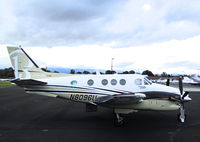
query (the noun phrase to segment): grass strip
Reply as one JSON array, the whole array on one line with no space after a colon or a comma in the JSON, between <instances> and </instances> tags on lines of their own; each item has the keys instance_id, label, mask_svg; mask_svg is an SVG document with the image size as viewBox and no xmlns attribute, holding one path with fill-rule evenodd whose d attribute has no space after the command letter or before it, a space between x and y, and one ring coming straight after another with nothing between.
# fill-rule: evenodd
<instances>
[{"instance_id":1,"label":"grass strip","mask_svg":"<svg viewBox=\"0 0 200 142\"><path fill-rule=\"evenodd\" d=\"M5 81L0 81L0 87L11 87L12 86L11 82Z\"/></svg>"}]
</instances>

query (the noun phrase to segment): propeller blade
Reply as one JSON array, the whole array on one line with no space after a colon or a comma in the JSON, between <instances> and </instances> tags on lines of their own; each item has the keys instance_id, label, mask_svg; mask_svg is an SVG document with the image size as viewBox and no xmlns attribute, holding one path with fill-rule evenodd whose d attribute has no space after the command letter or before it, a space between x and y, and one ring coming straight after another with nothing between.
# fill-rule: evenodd
<instances>
[{"instance_id":1,"label":"propeller blade","mask_svg":"<svg viewBox=\"0 0 200 142\"><path fill-rule=\"evenodd\" d=\"M183 95L182 98L183 99L190 93L186 91Z\"/></svg>"},{"instance_id":2,"label":"propeller blade","mask_svg":"<svg viewBox=\"0 0 200 142\"><path fill-rule=\"evenodd\" d=\"M182 78L180 76L179 81L179 87L180 93L182 96L183 92L183 87Z\"/></svg>"},{"instance_id":3,"label":"propeller blade","mask_svg":"<svg viewBox=\"0 0 200 142\"><path fill-rule=\"evenodd\" d=\"M166 84L166 86L169 86L170 84L170 79L168 77Z\"/></svg>"}]
</instances>

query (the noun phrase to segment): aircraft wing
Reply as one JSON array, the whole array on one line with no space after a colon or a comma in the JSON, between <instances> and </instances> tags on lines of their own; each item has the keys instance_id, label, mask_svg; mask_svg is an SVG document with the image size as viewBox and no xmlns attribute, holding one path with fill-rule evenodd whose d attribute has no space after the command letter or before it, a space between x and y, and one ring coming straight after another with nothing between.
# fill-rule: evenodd
<instances>
[{"instance_id":1,"label":"aircraft wing","mask_svg":"<svg viewBox=\"0 0 200 142\"><path fill-rule=\"evenodd\" d=\"M102 97L96 99L94 103L101 105L109 105L113 106L118 105L127 105L131 104L138 103L142 102L143 100L146 96L145 94L139 93L135 93L133 94L126 94L114 95L110 95Z\"/></svg>"},{"instance_id":2,"label":"aircraft wing","mask_svg":"<svg viewBox=\"0 0 200 142\"><path fill-rule=\"evenodd\" d=\"M22 86L33 85L45 85L48 83L40 81L32 79L14 79L16 80L12 80L11 82L17 84L18 86Z\"/></svg>"}]
</instances>

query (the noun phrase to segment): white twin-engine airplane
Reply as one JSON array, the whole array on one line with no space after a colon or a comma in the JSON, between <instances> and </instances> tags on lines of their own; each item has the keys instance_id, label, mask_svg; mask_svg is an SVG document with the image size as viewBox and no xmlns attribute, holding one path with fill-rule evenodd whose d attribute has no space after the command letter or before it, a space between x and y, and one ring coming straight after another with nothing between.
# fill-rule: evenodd
<instances>
[{"instance_id":1,"label":"white twin-engine airplane","mask_svg":"<svg viewBox=\"0 0 200 142\"><path fill-rule=\"evenodd\" d=\"M26 93L36 94L66 99L78 102L86 103L86 111L97 111L97 105L110 108L114 110L115 116L114 123L116 126L120 126L124 123L123 118L120 114L127 114L141 110L156 110L160 111L176 110L180 110L178 117L180 122L184 122L185 118L184 103L191 101L191 99L188 92L183 92L182 80L180 78L179 85L179 89L153 83L144 75L132 74L123 74L101 75L100 74L94 75L72 74L51 73L42 71L38 66L26 53L21 47L12 47L8 46L7 48L11 61L13 68L14 66L15 79L11 81L17 85L25 88Z\"/></svg>"}]
</instances>

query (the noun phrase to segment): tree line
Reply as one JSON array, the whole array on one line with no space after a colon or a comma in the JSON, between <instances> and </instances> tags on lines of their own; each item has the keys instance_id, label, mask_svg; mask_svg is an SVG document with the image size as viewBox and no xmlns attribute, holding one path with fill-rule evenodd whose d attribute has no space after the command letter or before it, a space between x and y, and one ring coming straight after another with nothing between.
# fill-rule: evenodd
<instances>
[{"instance_id":1,"label":"tree line","mask_svg":"<svg viewBox=\"0 0 200 142\"><path fill-rule=\"evenodd\" d=\"M11 68L0 69L0 78L14 78L14 70L10 67ZM70 74L96 74L96 72L92 72L86 71L87 70L81 72L79 71L77 72L73 69L71 69ZM142 75L155 76L151 71L147 70L146 70L142 72ZM118 72L111 70L107 70L104 72L100 72L100 74L115 74ZM129 70L131 71L123 71L117 74L133 74L137 73L133 70ZM50 70L43 68L41 69L46 72L51 72ZM168 74L164 72L160 75L163 76L168 76ZM58 71L54 71L55 73L59 73Z\"/></svg>"},{"instance_id":2,"label":"tree line","mask_svg":"<svg viewBox=\"0 0 200 142\"><path fill-rule=\"evenodd\" d=\"M0 78L14 78L14 70L10 67L11 68L0 69Z\"/></svg>"},{"instance_id":3,"label":"tree line","mask_svg":"<svg viewBox=\"0 0 200 142\"><path fill-rule=\"evenodd\" d=\"M100 74L117 74L115 73L120 74L134 74L137 73L133 70L128 71L124 71L117 73L116 71L112 70L107 70L103 73L104 72L100 72ZM92 72L92 73L88 71L79 72L81 71L76 72L74 69L71 69L70 74L96 74L96 72ZM147 70L146 70L142 72L142 75L155 76L151 71Z\"/></svg>"}]
</instances>

